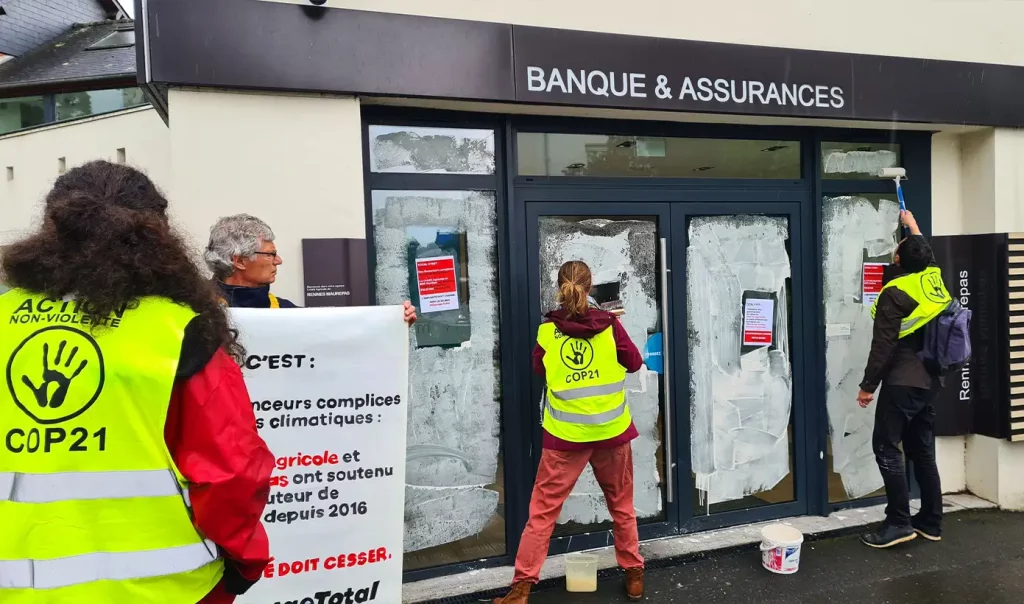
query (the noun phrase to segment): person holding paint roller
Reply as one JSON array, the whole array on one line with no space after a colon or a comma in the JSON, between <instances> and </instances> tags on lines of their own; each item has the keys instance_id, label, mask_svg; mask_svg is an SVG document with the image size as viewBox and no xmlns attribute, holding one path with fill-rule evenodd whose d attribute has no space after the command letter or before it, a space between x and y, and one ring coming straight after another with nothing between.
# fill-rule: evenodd
<instances>
[{"instance_id":1,"label":"person holding paint roller","mask_svg":"<svg viewBox=\"0 0 1024 604\"><path fill-rule=\"evenodd\" d=\"M864 544L875 548L887 548L921 536L934 542L941 539L942 501L940 480L936 463L934 430L935 412L932 403L943 381L926 365L921 354L925 347L925 327L946 310L952 300L944 285L940 270L935 264L933 254L912 213L906 209L900 184L906 173L901 167L882 170L879 176L895 179L900 206L900 220L907 233L893 254L894 276L884 287L871 309L874 325L872 343L857 402L865 408L873 402L875 391L881 387L875 412L873 448L884 483L887 498L886 519L878 529L861 537ZM921 492L921 511L915 516L911 517L909 487L900 448L901 441L908 457L913 461Z\"/></svg>"}]
</instances>

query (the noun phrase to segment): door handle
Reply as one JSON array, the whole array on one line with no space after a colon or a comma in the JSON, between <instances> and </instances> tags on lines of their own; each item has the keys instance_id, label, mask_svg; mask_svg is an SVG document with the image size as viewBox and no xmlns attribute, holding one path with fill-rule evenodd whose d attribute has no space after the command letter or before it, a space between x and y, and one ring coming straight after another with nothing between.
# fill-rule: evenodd
<instances>
[{"instance_id":1,"label":"door handle","mask_svg":"<svg viewBox=\"0 0 1024 604\"><path fill-rule=\"evenodd\" d=\"M674 503L674 488L673 473L675 465L673 451L673 438L670 389L670 376L671 370L669 362L670 357L669 334L669 275L667 238L660 238L660 252L661 272L660 276L661 286L662 340L662 382L663 386L661 394L665 432L665 480L668 503Z\"/></svg>"}]
</instances>

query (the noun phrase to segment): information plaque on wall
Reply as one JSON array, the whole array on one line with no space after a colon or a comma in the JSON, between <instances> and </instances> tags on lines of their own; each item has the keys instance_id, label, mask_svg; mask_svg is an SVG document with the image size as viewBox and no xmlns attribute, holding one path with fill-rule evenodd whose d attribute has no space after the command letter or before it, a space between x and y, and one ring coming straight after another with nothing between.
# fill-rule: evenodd
<instances>
[{"instance_id":1,"label":"information plaque on wall","mask_svg":"<svg viewBox=\"0 0 1024 604\"><path fill-rule=\"evenodd\" d=\"M333 307L366 306L370 304L367 252L367 243L365 239L325 238L323 239L302 239L305 294L305 307Z\"/></svg>"}]
</instances>

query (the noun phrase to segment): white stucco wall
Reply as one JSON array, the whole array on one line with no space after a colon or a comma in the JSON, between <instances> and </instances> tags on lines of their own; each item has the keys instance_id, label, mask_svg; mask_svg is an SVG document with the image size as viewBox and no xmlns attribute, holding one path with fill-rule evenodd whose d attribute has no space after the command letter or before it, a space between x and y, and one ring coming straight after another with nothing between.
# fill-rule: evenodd
<instances>
[{"instance_id":1,"label":"white stucco wall","mask_svg":"<svg viewBox=\"0 0 1024 604\"><path fill-rule=\"evenodd\" d=\"M302 304L301 238L365 236L360 114L358 100L351 98L249 94L172 90L170 94L172 128L168 128L153 109L143 109L0 137L0 244L11 240L36 224L43 197L57 176L59 158L63 158L68 169L92 159L118 160L118 149L124 149L127 162L146 171L169 197L171 217L198 254L206 244L210 225L221 216L242 212L258 215L274 228L283 261L274 292ZM7 180L8 168L13 168L14 180Z\"/></svg>"},{"instance_id":2,"label":"white stucco wall","mask_svg":"<svg viewBox=\"0 0 1024 604\"><path fill-rule=\"evenodd\" d=\"M301 238L365 236L360 113L358 99L318 96L293 96L172 90L169 99L171 110L170 151L173 168L174 215L201 246L206 244L209 227L220 216L243 212L259 216L273 228L283 262L273 291L302 305Z\"/></svg>"},{"instance_id":3,"label":"white stucco wall","mask_svg":"<svg viewBox=\"0 0 1024 604\"><path fill-rule=\"evenodd\" d=\"M361 0L328 0L326 6L354 9L603 32L793 48L1005 64L1024 64L1024 37L1019 36L1019 24L1024 22L1024 3L999 0L947 1L925 0L862 0L855 4L814 0L722 0L715 2L685 2L678 0L643 0L635 3L618 0L519 0L502 2L493 0L376 0L372 3ZM284 2L308 5L308 0L251 0Z\"/></svg>"},{"instance_id":4,"label":"white stucco wall","mask_svg":"<svg viewBox=\"0 0 1024 604\"><path fill-rule=\"evenodd\" d=\"M935 234L968 234L1024 231L1024 179L1020 175L1024 160L1024 134L1014 129L984 129L966 134L940 134L933 137L933 225ZM971 435L965 438L939 438L937 452L945 490L959 478L955 474L958 454L963 454L963 482L968 490L1007 509L1024 509L1024 444L977 435Z\"/></svg>"},{"instance_id":5,"label":"white stucco wall","mask_svg":"<svg viewBox=\"0 0 1024 604\"><path fill-rule=\"evenodd\" d=\"M0 137L0 244L8 242L31 227L38 218L42 199L59 173L59 162L62 157L68 169L90 160L102 158L117 162L119 148L123 149L127 162L143 169L165 190L169 187L169 130L152 108L141 108L115 114L46 127Z\"/></svg>"}]
</instances>

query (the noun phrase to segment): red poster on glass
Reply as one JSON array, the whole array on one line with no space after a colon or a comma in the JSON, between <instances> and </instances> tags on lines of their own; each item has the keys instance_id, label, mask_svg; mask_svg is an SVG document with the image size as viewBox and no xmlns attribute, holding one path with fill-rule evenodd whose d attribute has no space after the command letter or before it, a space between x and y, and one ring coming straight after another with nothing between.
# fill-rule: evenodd
<instances>
[{"instance_id":1,"label":"red poster on glass","mask_svg":"<svg viewBox=\"0 0 1024 604\"><path fill-rule=\"evenodd\" d=\"M443 256L430 258L416 259L416 266L420 312L427 313L459 309L457 278L455 270L455 260L453 256Z\"/></svg>"},{"instance_id":2,"label":"red poster on glass","mask_svg":"<svg viewBox=\"0 0 1024 604\"><path fill-rule=\"evenodd\" d=\"M883 263L863 263L863 280L862 303L869 306L874 304L883 287L883 278L884 270L887 264Z\"/></svg>"}]
</instances>

